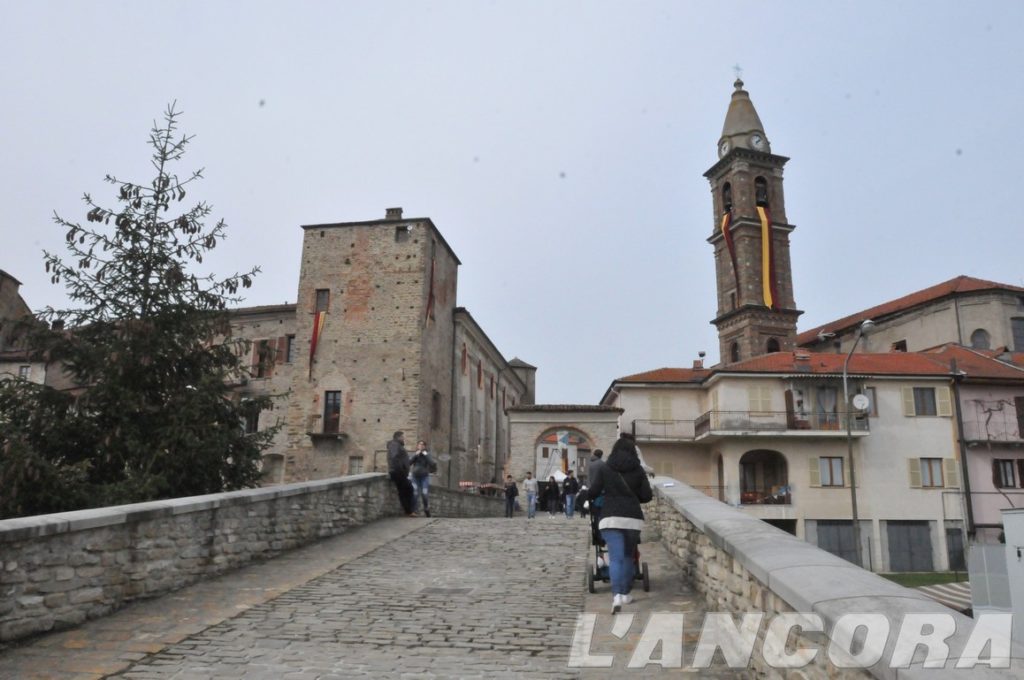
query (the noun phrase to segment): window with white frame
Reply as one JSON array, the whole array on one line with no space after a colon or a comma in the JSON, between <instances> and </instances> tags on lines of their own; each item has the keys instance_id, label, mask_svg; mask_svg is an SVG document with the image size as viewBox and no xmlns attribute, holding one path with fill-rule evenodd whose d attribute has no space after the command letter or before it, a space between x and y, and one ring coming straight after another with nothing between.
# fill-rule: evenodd
<instances>
[{"instance_id":1,"label":"window with white frame","mask_svg":"<svg viewBox=\"0 0 1024 680\"><path fill-rule=\"evenodd\" d=\"M348 473L352 475L362 474L364 470L364 460L362 456L349 456Z\"/></svg>"},{"instance_id":2,"label":"window with white frame","mask_svg":"<svg viewBox=\"0 0 1024 680\"><path fill-rule=\"evenodd\" d=\"M1016 474L1018 465L1018 461L1011 459L995 459L993 462L993 485L997 488L1017 488L1018 484Z\"/></svg>"},{"instance_id":3,"label":"window with white frame","mask_svg":"<svg viewBox=\"0 0 1024 680\"><path fill-rule=\"evenodd\" d=\"M845 485L844 476L843 457L821 457L819 462L820 486L828 486L841 487Z\"/></svg>"},{"instance_id":4,"label":"window with white frame","mask_svg":"<svg viewBox=\"0 0 1024 680\"><path fill-rule=\"evenodd\" d=\"M944 486L943 480L942 459L936 458L920 458L921 482L921 486L927 488L935 488Z\"/></svg>"}]
</instances>

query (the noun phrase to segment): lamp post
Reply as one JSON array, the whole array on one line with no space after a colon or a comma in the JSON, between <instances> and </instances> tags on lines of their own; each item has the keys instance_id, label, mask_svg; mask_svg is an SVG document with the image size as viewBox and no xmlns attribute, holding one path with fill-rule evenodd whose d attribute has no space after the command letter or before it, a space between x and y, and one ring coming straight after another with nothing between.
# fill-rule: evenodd
<instances>
[{"instance_id":1,"label":"lamp post","mask_svg":"<svg viewBox=\"0 0 1024 680\"><path fill-rule=\"evenodd\" d=\"M861 338L874 327L874 322L867 318L860 325L856 332L854 341L844 361L842 374L846 424L847 457L850 476L851 502L853 534L858 565L863 567L856 487L856 478L853 451L853 444L851 426L851 407L848 383L848 368L850 360Z\"/></svg>"}]
</instances>

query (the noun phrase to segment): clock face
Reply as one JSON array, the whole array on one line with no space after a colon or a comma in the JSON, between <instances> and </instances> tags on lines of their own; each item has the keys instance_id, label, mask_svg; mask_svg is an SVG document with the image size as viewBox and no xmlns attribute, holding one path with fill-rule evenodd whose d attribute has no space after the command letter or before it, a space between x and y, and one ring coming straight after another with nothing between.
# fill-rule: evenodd
<instances>
[{"instance_id":1,"label":"clock face","mask_svg":"<svg viewBox=\"0 0 1024 680\"><path fill-rule=\"evenodd\" d=\"M729 140L725 139L720 142L719 149L718 148L720 158L726 155L729 151L731 147Z\"/></svg>"},{"instance_id":2,"label":"clock face","mask_svg":"<svg viewBox=\"0 0 1024 680\"><path fill-rule=\"evenodd\" d=\"M757 150L764 150L767 145L765 138L759 134L753 134L750 138L750 142L752 147Z\"/></svg>"}]
</instances>

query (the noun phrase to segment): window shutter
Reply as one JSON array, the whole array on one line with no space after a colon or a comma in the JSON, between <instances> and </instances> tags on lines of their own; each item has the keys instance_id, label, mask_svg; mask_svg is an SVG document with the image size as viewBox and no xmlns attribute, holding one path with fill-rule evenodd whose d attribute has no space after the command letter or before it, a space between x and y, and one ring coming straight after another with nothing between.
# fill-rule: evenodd
<instances>
[{"instance_id":1,"label":"window shutter","mask_svg":"<svg viewBox=\"0 0 1024 680\"><path fill-rule=\"evenodd\" d=\"M1000 469L1000 462L997 458L992 461L992 477L993 487L997 489L1001 488Z\"/></svg>"},{"instance_id":2,"label":"window shutter","mask_svg":"<svg viewBox=\"0 0 1024 680\"><path fill-rule=\"evenodd\" d=\"M901 387L902 396L903 414L905 416L915 416L916 414L913 389L912 387Z\"/></svg>"},{"instance_id":3,"label":"window shutter","mask_svg":"<svg viewBox=\"0 0 1024 680\"><path fill-rule=\"evenodd\" d=\"M908 459L908 469L910 484L911 488L921 488L921 476L920 459L916 458Z\"/></svg>"},{"instance_id":4,"label":"window shutter","mask_svg":"<svg viewBox=\"0 0 1024 680\"><path fill-rule=\"evenodd\" d=\"M820 470L820 459L817 457L812 457L809 459L810 465L810 486L815 487L821 487Z\"/></svg>"},{"instance_id":5,"label":"window shutter","mask_svg":"<svg viewBox=\"0 0 1024 680\"><path fill-rule=\"evenodd\" d=\"M1024 486L1024 459L1018 459L1017 462L1018 469L1017 486Z\"/></svg>"},{"instance_id":6,"label":"window shutter","mask_svg":"<svg viewBox=\"0 0 1024 680\"><path fill-rule=\"evenodd\" d=\"M949 417L952 415L952 410L950 392L949 387L937 387L935 391L936 393L936 403L937 415Z\"/></svg>"},{"instance_id":7,"label":"window shutter","mask_svg":"<svg viewBox=\"0 0 1024 680\"><path fill-rule=\"evenodd\" d=\"M278 338L278 339L275 357L275 363L282 363L285 361L287 353L287 339L284 335Z\"/></svg>"},{"instance_id":8,"label":"window shutter","mask_svg":"<svg viewBox=\"0 0 1024 680\"><path fill-rule=\"evenodd\" d=\"M947 488L960 488L957 461L955 458L948 458L943 459L944 485Z\"/></svg>"},{"instance_id":9,"label":"window shutter","mask_svg":"<svg viewBox=\"0 0 1024 680\"><path fill-rule=\"evenodd\" d=\"M755 411L759 410L758 405L758 400L759 396L758 387L747 387L748 395L748 411Z\"/></svg>"}]
</instances>

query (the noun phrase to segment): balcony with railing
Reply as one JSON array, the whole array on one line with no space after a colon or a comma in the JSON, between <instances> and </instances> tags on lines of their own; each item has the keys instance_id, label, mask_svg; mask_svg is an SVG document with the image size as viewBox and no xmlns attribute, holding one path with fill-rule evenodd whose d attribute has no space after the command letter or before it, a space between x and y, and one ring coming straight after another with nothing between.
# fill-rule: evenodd
<instances>
[{"instance_id":1,"label":"balcony with railing","mask_svg":"<svg viewBox=\"0 0 1024 680\"><path fill-rule=\"evenodd\" d=\"M869 430L868 419L861 412L841 413L804 413L789 411L731 411L715 410L702 414L694 423L694 433L696 441L708 441L730 436L786 436L819 438L844 437L846 433L846 424L849 417L851 434L855 436L865 436Z\"/></svg>"},{"instance_id":2,"label":"balcony with railing","mask_svg":"<svg viewBox=\"0 0 1024 680\"><path fill-rule=\"evenodd\" d=\"M632 421L632 432L638 441L661 442L694 441L695 437L695 420L660 420L638 419Z\"/></svg>"},{"instance_id":3,"label":"balcony with railing","mask_svg":"<svg viewBox=\"0 0 1024 680\"><path fill-rule=\"evenodd\" d=\"M325 420L321 414L314 414L307 417L306 428L306 434L314 440L321 439L343 439L348 436L344 431L340 415Z\"/></svg>"}]
</instances>

